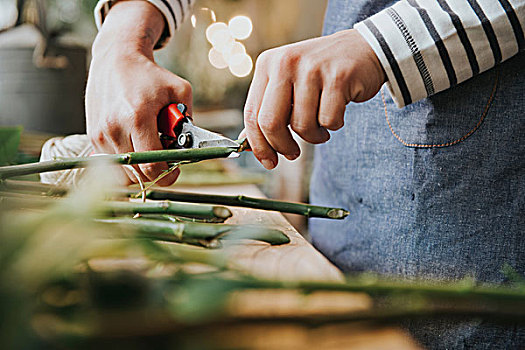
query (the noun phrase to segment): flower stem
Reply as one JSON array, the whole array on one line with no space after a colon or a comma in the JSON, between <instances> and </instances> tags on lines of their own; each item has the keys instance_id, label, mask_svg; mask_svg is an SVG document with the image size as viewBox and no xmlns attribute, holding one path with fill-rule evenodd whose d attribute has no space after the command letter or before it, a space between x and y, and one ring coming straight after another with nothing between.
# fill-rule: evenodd
<instances>
[{"instance_id":1,"label":"flower stem","mask_svg":"<svg viewBox=\"0 0 525 350\"><path fill-rule=\"evenodd\" d=\"M160 200L182 201L196 203L218 204L231 206L242 207L266 210L271 210L288 213L303 215L309 217L313 217L335 219L343 219L350 214L344 209L318 206L301 203L288 202L261 198L255 198L242 195L216 195L192 193L154 190L147 192L147 199ZM129 195L133 195L131 192Z\"/></svg>"},{"instance_id":2,"label":"flower stem","mask_svg":"<svg viewBox=\"0 0 525 350\"><path fill-rule=\"evenodd\" d=\"M222 158L226 158L238 150L236 148L224 147L209 147L211 148L193 149L172 149L142 152L133 152L121 154L97 155L86 157L64 158L48 161L33 163L0 167L0 181L12 177L40 173L86 167L95 160L100 160L117 164L135 164L165 162L173 162L188 161L195 162L209 159Z\"/></svg>"}]
</instances>

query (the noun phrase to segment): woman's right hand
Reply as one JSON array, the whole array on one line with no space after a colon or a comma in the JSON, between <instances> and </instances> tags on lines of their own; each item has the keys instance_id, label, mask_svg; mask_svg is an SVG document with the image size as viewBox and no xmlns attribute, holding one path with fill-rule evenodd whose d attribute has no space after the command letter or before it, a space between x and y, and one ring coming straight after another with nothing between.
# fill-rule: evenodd
<instances>
[{"instance_id":1,"label":"woman's right hand","mask_svg":"<svg viewBox=\"0 0 525 350\"><path fill-rule=\"evenodd\" d=\"M87 132L97 153L120 153L156 150L163 149L157 131L157 117L162 108L171 103L183 103L187 105L191 114L192 100L192 89L188 82L156 64L153 57L153 50L164 29L164 19L161 13L152 5L144 1L124 1L116 3L111 9L93 45L93 58L91 64L86 93ZM152 181L168 168L167 163L152 163L134 166L144 181ZM166 186L171 184L178 178L178 170L161 179L158 184ZM128 183L137 182L135 177L127 169Z\"/></svg>"}]
</instances>

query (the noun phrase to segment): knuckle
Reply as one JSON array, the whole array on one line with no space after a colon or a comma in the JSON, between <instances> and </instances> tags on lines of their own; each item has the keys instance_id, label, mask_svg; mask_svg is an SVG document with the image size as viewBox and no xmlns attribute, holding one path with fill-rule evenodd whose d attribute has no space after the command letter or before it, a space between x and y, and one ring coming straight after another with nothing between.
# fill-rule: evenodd
<instances>
[{"instance_id":1,"label":"knuckle","mask_svg":"<svg viewBox=\"0 0 525 350\"><path fill-rule=\"evenodd\" d=\"M349 75L346 73L336 69L332 69L328 75L329 79L328 79L330 87L334 90L340 91L347 88L349 84Z\"/></svg>"},{"instance_id":2,"label":"knuckle","mask_svg":"<svg viewBox=\"0 0 525 350\"><path fill-rule=\"evenodd\" d=\"M281 127L281 126L272 115L266 114L260 114L259 117L259 122L258 122L260 129L268 133L274 133L279 131Z\"/></svg>"},{"instance_id":3,"label":"knuckle","mask_svg":"<svg viewBox=\"0 0 525 350\"><path fill-rule=\"evenodd\" d=\"M276 70L278 74L289 74L289 70L293 69L297 64L300 57L293 49L286 47L281 47L277 48L273 48L263 52L259 57L256 63L256 69L272 70Z\"/></svg>"},{"instance_id":4,"label":"knuckle","mask_svg":"<svg viewBox=\"0 0 525 350\"><path fill-rule=\"evenodd\" d=\"M154 99L158 94L154 90L143 93L138 92L138 93L134 92L133 95L127 96L122 104L114 110L116 115L117 116L121 114L129 116L129 115L133 115L136 111L146 108Z\"/></svg>"},{"instance_id":5,"label":"knuckle","mask_svg":"<svg viewBox=\"0 0 525 350\"><path fill-rule=\"evenodd\" d=\"M294 54L293 50L291 50L285 47L281 47L275 54L275 59L279 61L282 67L283 66L288 66L293 63L295 55Z\"/></svg>"},{"instance_id":6,"label":"knuckle","mask_svg":"<svg viewBox=\"0 0 525 350\"><path fill-rule=\"evenodd\" d=\"M317 130L313 130L312 127L302 123L297 124L292 126L292 130L294 131L302 138L306 141L313 144L322 143L321 138Z\"/></svg>"},{"instance_id":7,"label":"knuckle","mask_svg":"<svg viewBox=\"0 0 525 350\"><path fill-rule=\"evenodd\" d=\"M259 70L264 69L270 60L270 58L272 55L271 50L265 50L267 51L263 51L257 58L255 66L256 70Z\"/></svg>"},{"instance_id":8,"label":"knuckle","mask_svg":"<svg viewBox=\"0 0 525 350\"><path fill-rule=\"evenodd\" d=\"M268 60L269 56L271 56L271 51L273 50L269 49L271 50L266 50L261 53L258 57L257 61L260 63L263 63Z\"/></svg>"},{"instance_id":9,"label":"knuckle","mask_svg":"<svg viewBox=\"0 0 525 350\"><path fill-rule=\"evenodd\" d=\"M257 124L257 110L254 106L250 105L246 105L244 111L244 122L246 127L252 128L256 126Z\"/></svg>"},{"instance_id":10,"label":"knuckle","mask_svg":"<svg viewBox=\"0 0 525 350\"><path fill-rule=\"evenodd\" d=\"M310 130L311 130L310 126L300 120L294 120L291 125L292 130L296 132L299 135L303 137L303 136L307 136L310 134Z\"/></svg>"},{"instance_id":11,"label":"knuckle","mask_svg":"<svg viewBox=\"0 0 525 350\"><path fill-rule=\"evenodd\" d=\"M136 130L140 130L144 128L147 122L147 120L144 114L135 112L132 112L127 119L131 120L131 123Z\"/></svg>"},{"instance_id":12,"label":"knuckle","mask_svg":"<svg viewBox=\"0 0 525 350\"><path fill-rule=\"evenodd\" d=\"M322 80L320 72L318 68L319 67L315 67L312 65L311 67L310 65L306 71L305 76L306 81L311 84L321 84Z\"/></svg>"},{"instance_id":13,"label":"knuckle","mask_svg":"<svg viewBox=\"0 0 525 350\"><path fill-rule=\"evenodd\" d=\"M281 54L282 54L283 48L281 47L275 47L277 48L273 48L263 51L259 57L261 58L261 63L267 63L267 62L275 60L275 59L279 59Z\"/></svg>"},{"instance_id":14,"label":"knuckle","mask_svg":"<svg viewBox=\"0 0 525 350\"><path fill-rule=\"evenodd\" d=\"M244 108L244 118L248 118L252 119L256 118L257 114L257 109L256 105L250 103L246 103L245 107Z\"/></svg>"},{"instance_id":15,"label":"knuckle","mask_svg":"<svg viewBox=\"0 0 525 350\"><path fill-rule=\"evenodd\" d=\"M192 98L192 94L193 94L191 85L188 81L184 80L182 80L182 82L178 88L177 87L178 93L178 95L182 98L187 100Z\"/></svg>"},{"instance_id":16,"label":"knuckle","mask_svg":"<svg viewBox=\"0 0 525 350\"><path fill-rule=\"evenodd\" d=\"M310 58L306 58L301 61L301 67L302 71L304 71L307 77L307 78L311 78L317 76L319 72L319 64L312 59Z\"/></svg>"},{"instance_id":17,"label":"knuckle","mask_svg":"<svg viewBox=\"0 0 525 350\"><path fill-rule=\"evenodd\" d=\"M290 71L294 71L297 66L300 59L295 50L287 48L283 48L278 56L279 62L280 74L290 74Z\"/></svg>"},{"instance_id":18,"label":"knuckle","mask_svg":"<svg viewBox=\"0 0 525 350\"><path fill-rule=\"evenodd\" d=\"M97 130L99 131L96 131L91 134L90 135L90 140L93 146L94 145L103 145L105 142L105 136L102 130Z\"/></svg>"},{"instance_id":19,"label":"knuckle","mask_svg":"<svg viewBox=\"0 0 525 350\"><path fill-rule=\"evenodd\" d=\"M115 121L109 121L106 127L107 133L110 139L114 141L119 140L122 133L122 131L121 127L119 123Z\"/></svg>"}]
</instances>

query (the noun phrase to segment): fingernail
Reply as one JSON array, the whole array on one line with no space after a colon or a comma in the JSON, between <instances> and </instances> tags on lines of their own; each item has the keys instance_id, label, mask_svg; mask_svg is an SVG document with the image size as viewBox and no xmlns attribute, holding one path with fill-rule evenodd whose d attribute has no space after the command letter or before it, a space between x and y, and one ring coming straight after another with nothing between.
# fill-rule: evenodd
<instances>
[{"instance_id":1,"label":"fingernail","mask_svg":"<svg viewBox=\"0 0 525 350\"><path fill-rule=\"evenodd\" d=\"M169 186L173 184L176 181L180 174L180 169L176 168L178 169L176 169L164 178L159 181L158 184L158 185L163 186Z\"/></svg>"},{"instance_id":2,"label":"fingernail","mask_svg":"<svg viewBox=\"0 0 525 350\"><path fill-rule=\"evenodd\" d=\"M285 155L285 156L288 160L292 161L296 159L300 156L300 152L297 152L291 155Z\"/></svg>"},{"instance_id":3,"label":"fingernail","mask_svg":"<svg viewBox=\"0 0 525 350\"><path fill-rule=\"evenodd\" d=\"M178 176L179 176L181 172L180 168L178 168L174 170L172 174L173 177L178 178Z\"/></svg>"},{"instance_id":4,"label":"fingernail","mask_svg":"<svg viewBox=\"0 0 525 350\"><path fill-rule=\"evenodd\" d=\"M261 162L264 167L269 170L273 169L275 166L274 162L272 160L266 159L262 159Z\"/></svg>"}]
</instances>

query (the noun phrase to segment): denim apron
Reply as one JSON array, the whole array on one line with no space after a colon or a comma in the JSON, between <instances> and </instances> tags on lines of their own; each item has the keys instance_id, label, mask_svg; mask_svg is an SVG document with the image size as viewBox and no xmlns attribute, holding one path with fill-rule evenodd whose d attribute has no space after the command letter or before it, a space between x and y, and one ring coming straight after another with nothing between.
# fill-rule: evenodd
<instances>
[{"instance_id":1,"label":"denim apron","mask_svg":"<svg viewBox=\"0 0 525 350\"><path fill-rule=\"evenodd\" d=\"M455 87L401 109L397 109L386 88L367 103L347 105L344 128L331 134L330 142L316 147L310 194L313 204L346 207L351 213L344 221L310 219L310 231L314 245L344 272L372 271L379 274L407 278L427 278L454 280L470 277L482 282L507 283L502 267L506 264L525 276L525 51L504 63ZM429 348L519 348L525 346L525 328L496 326L484 320L443 320L405 324L417 340ZM352 27L356 23L391 5L393 1L367 0L330 0L325 19L324 33L329 34Z\"/></svg>"}]
</instances>

